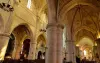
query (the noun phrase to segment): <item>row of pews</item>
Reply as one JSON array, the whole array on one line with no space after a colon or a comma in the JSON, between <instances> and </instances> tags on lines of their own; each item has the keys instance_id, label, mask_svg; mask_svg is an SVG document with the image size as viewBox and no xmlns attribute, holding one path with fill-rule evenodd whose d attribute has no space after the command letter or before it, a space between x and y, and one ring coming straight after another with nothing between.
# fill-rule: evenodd
<instances>
[{"instance_id":1,"label":"row of pews","mask_svg":"<svg viewBox=\"0 0 100 63\"><path fill-rule=\"evenodd\" d=\"M7 59L3 61L0 61L0 63L45 63L45 60L41 59L31 60L24 59L26 60L15 60L11 59ZM94 61L87 61L84 63L97 63ZM68 63L73 63L71 62L65 62ZM81 63L83 63L82 61Z\"/></svg>"},{"instance_id":2,"label":"row of pews","mask_svg":"<svg viewBox=\"0 0 100 63\"><path fill-rule=\"evenodd\" d=\"M7 60L7 59L3 61L0 61L0 63L45 63L45 60L41 59L37 60L39 59L35 60L25 60L27 59L23 60L12 60L14 59Z\"/></svg>"}]
</instances>

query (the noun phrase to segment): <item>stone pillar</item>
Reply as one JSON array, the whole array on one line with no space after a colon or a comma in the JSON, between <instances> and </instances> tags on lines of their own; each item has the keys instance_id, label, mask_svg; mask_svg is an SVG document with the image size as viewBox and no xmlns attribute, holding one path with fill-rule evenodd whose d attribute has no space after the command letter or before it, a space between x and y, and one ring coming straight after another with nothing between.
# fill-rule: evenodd
<instances>
[{"instance_id":1,"label":"stone pillar","mask_svg":"<svg viewBox=\"0 0 100 63\"><path fill-rule=\"evenodd\" d=\"M67 53L66 56L67 62L77 63L76 62L75 58L76 60L75 55L75 49L74 44L72 40L67 40L66 45L66 49Z\"/></svg>"},{"instance_id":2,"label":"stone pillar","mask_svg":"<svg viewBox=\"0 0 100 63\"><path fill-rule=\"evenodd\" d=\"M11 35L5 34L0 34L0 60L4 60L5 55L8 43L9 39L9 36Z\"/></svg>"},{"instance_id":3,"label":"stone pillar","mask_svg":"<svg viewBox=\"0 0 100 63\"><path fill-rule=\"evenodd\" d=\"M48 37L47 42L46 56L46 63L62 63L63 57L63 53L62 55L63 51L63 26L59 24L48 24L47 29L47 39Z\"/></svg>"},{"instance_id":4,"label":"stone pillar","mask_svg":"<svg viewBox=\"0 0 100 63\"><path fill-rule=\"evenodd\" d=\"M100 60L100 39L98 39L96 40L97 46L97 52Z\"/></svg>"},{"instance_id":5,"label":"stone pillar","mask_svg":"<svg viewBox=\"0 0 100 63\"><path fill-rule=\"evenodd\" d=\"M30 43L30 47L29 51L28 60L35 60L35 56L36 48L36 43Z\"/></svg>"},{"instance_id":6,"label":"stone pillar","mask_svg":"<svg viewBox=\"0 0 100 63\"><path fill-rule=\"evenodd\" d=\"M63 25L59 24L58 23L57 30L57 63L63 63L62 59L63 61L63 27L64 29Z\"/></svg>"},{"instance_id":7,"label":"stone pillar","mask_svg":"<svg viewBox=\"0 0 100 63\"><path fill-rule=\"evenodd\" d=\"M80 56L80 51L78 46L77 45L75 49L76 55L76 56Z\"/></svg>"},{"instance_id":8,"label":"stone pillar","mask_svg":"<svg viewBox=\"0 0 100 63\"><path fill-rule=\"evenodd\" d=\"M97 58L95 56L97 52L97 46L93 46L93 52L92 50L93 55L92 58Z\"/></svg>"},{"instance_id":9,"label":"stone pillar","mask_svg":"<svg viewBox=\"0 0 100 63\"><path fill-rule=\"evenodd\" d=\"M57 14L58 16L57 12L58 13L57 11L58 7L57 9L58 5L57 7L58 1L56 0L47 0L48 6L48 22L49 24L47 26L47 43L46 56L46 63L62 63L62 58L61 60L62 56L62 42L63 44L62 40L62 36L61 38L62 32L62 28L61 30L59 24L57 24L58 20L57 16L58 18Z\"/></svg>"},{"instance_id":10,"label":"stone pillar","mask_svg":"<svg viewBox=\"0 0 100 63\"><path fill-rule=\"evenodd\" d=\"M48 24L47 27L47 43L46 56L46 63L57 63L57 57L56 59L57 55L56 57L57 53L57 25L55 24Z\"/></svg>"},{"instance_id":11,"label":"stone pillar","mask_svg":"<svg viewBox=\"0 0 100 63\"><path fill-rule=\"evenodd\" d=\"M67 26L66 24L66 53L67 51L66 58L67 60L65 61L69 62L76 63L75 48L75 45L73 39L74 41L71 29L71 25L70 22Z\"/></svg>"},{"instance_id":12,"label":"stone pillar","mask_svg":"<svg viewBox=\"0 0 100 63\"><path fill-rule=\"evenodd\" d=\"M20 55L22 46L22 44L15 44L17 45L16 48L15 59L20 59Z\"/></svg>"},{"instance_id":13,"label":"stone pillar","mask_svg":"<svg viewBox=\"0 0 100 63\"><path fill-rule=\"evenodd\" d=\"M12 53L12 59L15 59L16 48L16 44L14 39L14 49Z\"/></svg>"}]
</instances>

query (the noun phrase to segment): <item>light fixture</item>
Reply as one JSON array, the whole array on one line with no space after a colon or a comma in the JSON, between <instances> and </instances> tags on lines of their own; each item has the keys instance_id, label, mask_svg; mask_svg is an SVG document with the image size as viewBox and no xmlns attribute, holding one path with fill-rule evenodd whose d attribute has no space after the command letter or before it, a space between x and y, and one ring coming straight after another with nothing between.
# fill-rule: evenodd
<instances>
[{"instance_id":1,"label":"light fixture","mask_svg":"<svg viewBox=\"0 0 100 63\"><path fill-rule=\"evenodd\" d=\"M87 54L86 50L84 50L84 56L88 55Z\"/></svg>"},{"instance_id":2,"label":"light fixture","mask_svg":"<svg viewBox=\"0 0 100 63\"><path fill-rule=\"evenodd\" d=\"M40 29L40 32L46 32L46 30L44 29Z\"/></svg>"},{"instance_id":3,"label":"light fixture","mask_svg":"<svg viewBox=\"0 0 100 63\"><path fill-rule=\"evenodd\" d=\"M5 2L0 3L0 8L4 10L5 11L10 12L14 11L14 9L9 3L9 2L10 0L8 2L8 3L3 3Z\"/></svg>"},{"instance_id":4,"label":"light fixture","mask_svg":"<svg viewBox=\"0 0 100 63\"><path fill-rule=\"evenodd\" d=\"M98 40L100 38L100 34L98 30L97 34L98 32L97 37Z\"/></svg>"}]
</instances>

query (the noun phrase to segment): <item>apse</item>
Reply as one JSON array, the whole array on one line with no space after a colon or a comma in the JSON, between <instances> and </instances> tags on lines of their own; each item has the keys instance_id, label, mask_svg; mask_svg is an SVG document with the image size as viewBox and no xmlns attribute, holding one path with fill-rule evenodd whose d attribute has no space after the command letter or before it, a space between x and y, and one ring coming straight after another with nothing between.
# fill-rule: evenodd
<instances>
[{"instance_id":1,"label":"apse","mask_svg":"<svg viewBox=\"0 0 100 63\"><path fill-rule=\"evenodd\" d=\"M91 38L83 37L85 38L80 39L80 41L75 45L78 46L81 52L80 53L81 58L86 57L88 60L91 56L92 58L93 47L94 45L93 40L89 39Z\"/></svg>"}]
</instances>

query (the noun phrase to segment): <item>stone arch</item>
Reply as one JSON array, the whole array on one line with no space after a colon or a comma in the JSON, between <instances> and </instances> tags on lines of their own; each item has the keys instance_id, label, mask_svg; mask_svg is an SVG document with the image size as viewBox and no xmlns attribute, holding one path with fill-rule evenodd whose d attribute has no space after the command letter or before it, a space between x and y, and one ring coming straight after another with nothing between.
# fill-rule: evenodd
<instances>
[{"instance_id":1,"label":"stone arch","mask_svg":"<svg viewBox=\"0 0 100 63\"><path fill-rule=\"evenodd\" d=\"M42 34L40 34L37 39L37 43L39 43L40 39L41 40L45 41L46 44L46 37Z\"/></svg>"},{"instance_id":2,"label":"stone arch","mask_svg":"<svg viewBox=\"0 0 100 63\"><path fill-rule=\"evenodd\" d=\"M22 23L20 24L19 24L13 28L14 29L10 32L13 32L15 28L17 28L19 26L24 25L28 30L28 35L29 33L31 37L30 38L32 37L33 39L33 34L31 29L29 25L26 23Z\"/></svg>"},{"instance_id":3,"label":"stone arch","mask_svg":"<svg viewBox=\"0 0 100 63\"><path fill-rule=\"evenodd\" d=\"M46 45L46 37L42 34L40 34L37 39L37 44L38 46L40 42L43 41L43 44Z\"/></svg>"},{"instance_id":4,"label":"stone arch","mask_svg":"<svg viewBox=\"0 0 100 63\"><path fill-rule=\"evenodd\" d=\"M34 43L33 39L34 41L33 33L29 25L25 23L22 23L18 25L12 30L11 34L12 33L13 33L16 39L15 42L14 52L13 55L13 59L19 59L20 58L19 54L20 55L19 53L21 53L21 49L23 45L23 43L26 39L30 39L30 44L29 51L30 52L32 46L31 45L33 41ZM31 53L27 54L29 55Z\"/></svg>"},{"instance_id":5,"label":"stone arch","mask_svg":"<svg viewBox=\"0 0 100 63\"><path fill-rule=\"evenodd\" d=\"M85 37L89 38L93 40L94 43L96 41L94 41L96 37L94 35L92 32L86 29L82 29L78 31L77 32L74 36L74 40L77 41L78 41L83 38ZM82 33L83 30L84 33ZM76 38L75 39L75 37L76 37Z\"/></svg>"},{"instance_id":6,"label":"stone arch","mask_svg":"<svg viewBox=\"0 0 100 63\"><path fill-rule=\"evenodd\" d=\"M95 31L85 26L83 26L79 28L78 29L73 35L74 37L72 38L76 38L75 37L78 33L80 31L84 29L90 32L91 32L91 33L93 36L95 40L95 38L93 34L95 33L97 32L93 32Z\"/></svg>"},{"instance_id":7,"label":"stone arch","mask_svg":"<svg viewBox=\"0 0 100 63\"><path fill-rule=\"evenodd\" d=\"M37 39L37 43L36 50L37 48L36 54L36 58L39 59L38 56L38 54L41 50L42 53L46 52L46 39L44 35L45 34L40 34Z\"/></svg>"},{"instance_id":8,"label":"stone arch","mask_svg":"<svg viewBox=\"0 0 100 63\"><path fill-rule=\"evenodd\" d=\"M83 38L87 38L91 40L92 40L93 44L94 42L94 41L91 37L87 36L82 36L84 37L79 37L81 38L77 41L76 42L77 45L77 42L81 40Z\"/></svg>"}]
</instances>

